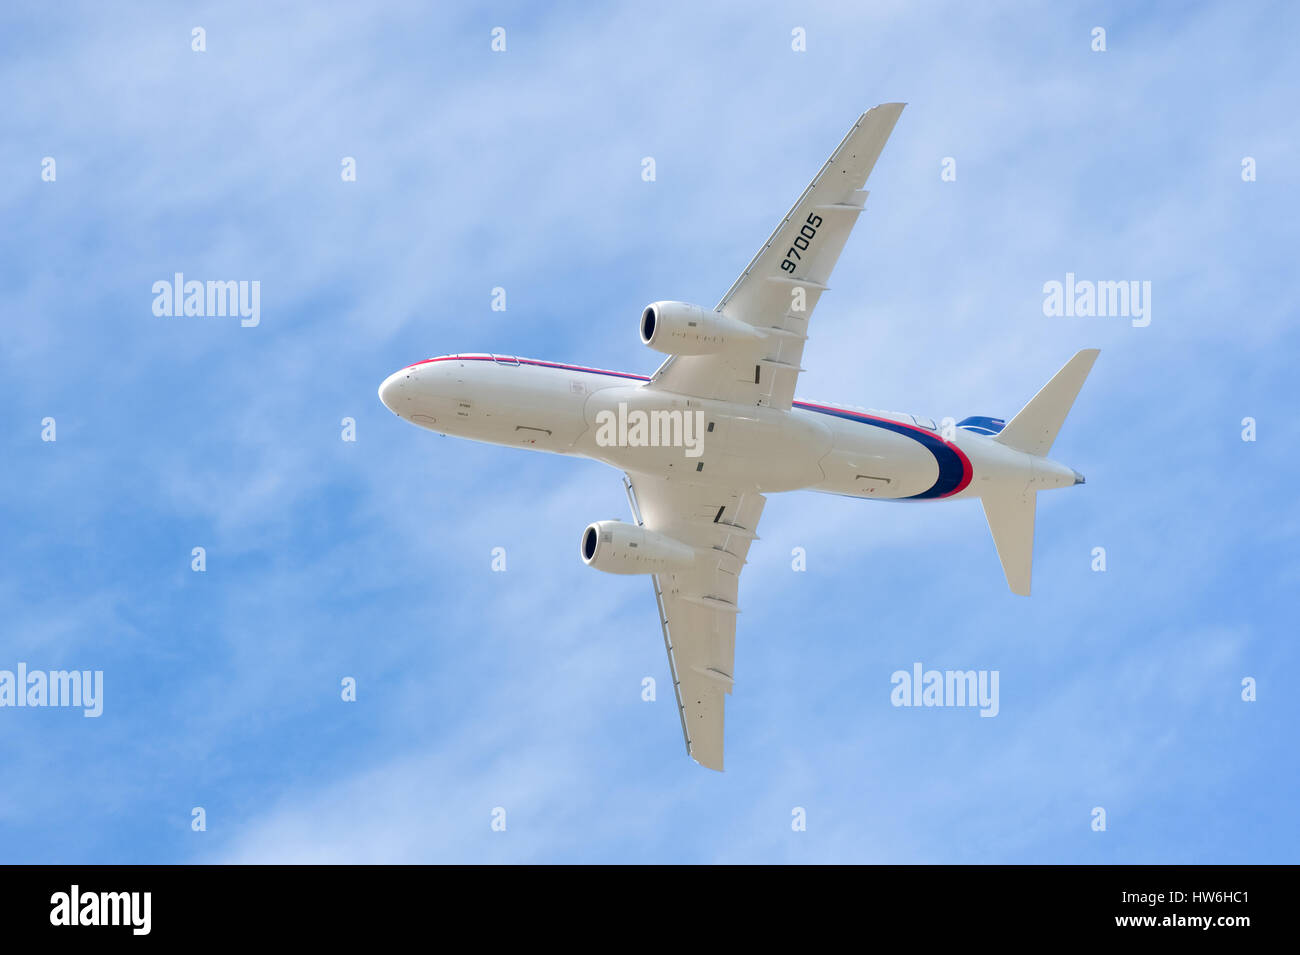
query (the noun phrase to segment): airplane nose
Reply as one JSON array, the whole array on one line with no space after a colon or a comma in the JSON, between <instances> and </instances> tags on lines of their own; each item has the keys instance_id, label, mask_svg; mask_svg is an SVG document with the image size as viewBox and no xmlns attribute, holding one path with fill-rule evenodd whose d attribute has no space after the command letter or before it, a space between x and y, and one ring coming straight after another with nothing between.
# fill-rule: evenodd
<instances>
[{"instance_id":1,"label":"airplane nose","mask_svg":"<svg viewBox=\"0 0 1300 955\"><path fill-rule=\"evenodd\" d=\"M403 370L389 376L380 386L378 391L379 398L388 409L394 413L398 413L397 403L405 377Z\"/></svg>"}]
</instances>

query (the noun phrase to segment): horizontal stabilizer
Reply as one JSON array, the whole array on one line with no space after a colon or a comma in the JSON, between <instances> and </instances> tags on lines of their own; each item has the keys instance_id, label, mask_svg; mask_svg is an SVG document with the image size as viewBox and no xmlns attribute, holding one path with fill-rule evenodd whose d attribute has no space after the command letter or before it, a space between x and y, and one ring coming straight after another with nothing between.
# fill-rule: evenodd
<instances>
[{"instance_id":1,"label":"horizontal stabilizer","mask_svg":"<svg viewBox=\"0 0 1300 955\"><path fill-rule=\"evenodd\" d=\"M986 517L1008 585L1015 594L1030 596L1036 502L1036 492L1026 491L984 496L981 500Z\"/></svg>"},{"instance_id":2,"label":"horizontal stabilizer","mask_svg":"<svg viewBox=\"0 0 1300 955\"><path fill-rule=\"evenodd\" d=\"M1085 349L1078 352L1065 365L1029 402L994 439L1002 444L1033 455L1044 456L1049 452L1063 423L1099 353L1099 349Z\"/></svg>"}]
</instances>

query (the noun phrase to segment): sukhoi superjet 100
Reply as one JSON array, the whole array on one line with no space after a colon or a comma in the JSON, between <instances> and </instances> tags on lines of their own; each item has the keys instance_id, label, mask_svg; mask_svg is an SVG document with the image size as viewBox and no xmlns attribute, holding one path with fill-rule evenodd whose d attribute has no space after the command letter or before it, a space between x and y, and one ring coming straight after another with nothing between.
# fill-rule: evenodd
<instances>
[{"instance_id":1,"label":"sukhoi superjet 100","mask_svg":"<svg viewBox=\"0 0 1300 955\"><path fill-rule=\"evenodd\" d=\"M582 529L577 542L580 559L596 570L651 578L687 751L699 764L723 769L725 698L732 693L739 582L769 494L806 489L882 501L935 501L980 498L1008 585L1016 594L1029 595L1037 492L1083 484L1082 474L1047 457L1098 351L1080 350L1012 419L965 417L947 430L921 415L866 411L795 399L795 389L813 314L868 196L864 186L904 107L896 103L878 106L863 113L742 273L713 309L676 301L657 301L643 308L635 325L642 344L669 357L650 376L498 354L455 354L421 360L390 375L379 388L380 400L399 417L430 431L494 444L595 459L623 471L632 521L600 520Z\"/></svg>"}]
</instances>

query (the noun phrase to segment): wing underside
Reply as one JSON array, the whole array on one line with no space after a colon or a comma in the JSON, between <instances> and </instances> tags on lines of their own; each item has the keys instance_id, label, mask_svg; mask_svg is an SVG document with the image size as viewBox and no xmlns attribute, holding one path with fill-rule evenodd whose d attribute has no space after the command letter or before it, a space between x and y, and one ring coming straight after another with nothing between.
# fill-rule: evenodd
<instances>
[{"instance_id":1,"label":"wing underside","mask_svg":"<svg viewBox=\"0 0 1300 955\"><path fill-rule=\"evenodd\" d=\"M833 269L868 197L864 186L905 104L883 104L863 113L803 193L714 309L766 332L758 349L746 346L730 353L670 357L653 376L650 386L691 396L787 409L791 406L812 312L828 284Z\"/></svg>"},{"instance_id":2,"label":"wing underside","mask_svg":"<svg viewBox=\"0 0 1300 955\"><path fill-rule=\"evenodd\" d=\"M636 522L695 547L700 558L690 570L654 575L653 581L677 705L689 755L703 766L722 771L726 695L732 691L739 576L766 500L760 493L678 483L648 476L629 475L625 481Z\"/></svg>"},{"instance_id":3,"label":"wing underside","mask_svg":"<svg viewBox=\"0 0 1300 955\"><path fill-rule=\"evenodd\" d=\"M686 396L790 410L812 313L868 196L863 188L904 106L897 103L878 106L863 113L714 310L760 330L715 354L669 357L644 387ZM688 484L659 477L628 474L625 483L635 519L645 527L692 546L699 557L688 570L654 575L654 589L687 750L700 765L723 770L725 698L733 689L738 582L766 500L758 491Z\"/></svg>"}]
</instances>

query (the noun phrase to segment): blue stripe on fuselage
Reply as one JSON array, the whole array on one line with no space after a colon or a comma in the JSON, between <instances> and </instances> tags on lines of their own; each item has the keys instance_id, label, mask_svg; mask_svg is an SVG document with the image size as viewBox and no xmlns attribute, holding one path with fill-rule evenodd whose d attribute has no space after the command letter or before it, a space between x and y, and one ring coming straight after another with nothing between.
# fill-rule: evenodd
<instances>
[{"instance_id":1,"label":"blue stripe on fuselage","mask_svg":"<svg viewBox=\"0 0 1300 955\"><path fill-rule=\"evenodd\" d=\"M967 477L967 466L959 452L937 435L918 426L911 426L846 410L794 401L793 406L809 411L825 414L884 429L911 438L926 447L935 458L939 468L939 476L928 490L898 500L929 499L943 497L959 489ZM521 358L516 358L520 364L574 371L648 382L650 378L634 374ZM491 355L483 356L445 356L450 359L483 361L495 361Z\"/></svg>"},{"instance_id":2,"label":"blue stripe on fuselage","mask_svg":"<svg viewBox=\"0 0 1300 955\"><path fill-rule=\"evenodd\" d=\"M901 499L931 499L945 496L958 490L967 474L966 465L958 452L937 435L921 428L846 410L813 405L796 401L793 406L806 410L830 415L884 429L911 438L926 447L934 456L939 468L939 474L934 484L928 490Z\"/></svg>"}]
</instances>

